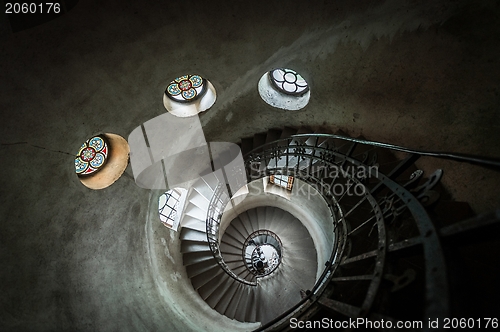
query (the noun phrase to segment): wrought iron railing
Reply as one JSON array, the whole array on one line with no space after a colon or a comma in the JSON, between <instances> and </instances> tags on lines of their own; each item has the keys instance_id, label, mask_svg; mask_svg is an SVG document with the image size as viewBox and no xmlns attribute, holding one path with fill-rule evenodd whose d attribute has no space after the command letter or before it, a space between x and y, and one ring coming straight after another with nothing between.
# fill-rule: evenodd
<instances>
[{"instance_id":1,"label":"wrought iron railing","mask_svg":"<svg viewBox=\"0 0 500 332\"><path fill-rule=\"evenodd\" d=\"M314 286L301 301L272 321L257 330L262 330L288 323L287 319L302 312L318 299L325 290L340 263L347 259L343 256L348 237L370 222L378 233L377 250L367 253L375 257L376 262L365 299L360 308L349 308L345 315L364 316L370 311L382 279L385 262L386 252L395 246L408 244L387 244L386 220L403 211L408 211L420 234L408 243L421 243L426 264L425 269L426 290L425 301L430 304L424 313L426 317L447 317L449 313L448 292L445 271L438 269L445 265L438 234L426 210L420 201L439 180L441 173L437 172L419 187L415 187L422 174L415 171L407 183L399 184L394 180L399 176L421 156L427 156L477 164L498 169L500 165L500 160L481 158L469 155L420 151L393 145L327 134L303 134L272 142L256 148L245 155L245 167L248 179L254 180L276 174L292 176L316 187L328 204L334 224L332 237L335 241L324 270ZM253 286L257 285L235 275L225 263L219 249L219 226L223 211L229 200L229 196L222 197L224 185L220 183L210 203L207 218L207 231L209 243L215 258L225 272L238 281ZM347 164L364 169L364 175L354 174L344 174L347 178L345 186L362 186L366 191L352 208L342 207L341 202L345 195L337 195L331 191L331 184L338 179L331 176L331 170L335 168L343 170ZM398 163L387 175L378 173L376 155L366 151L359 155L352 155L358 145L408 153L407 157ZM356 208L366 203L371 209L365 221L352 230L346 221ZM364 257L350 257L346 260L354 261L364 259ZM383 191L390 193L384 196L376 195ZM323 178L328 178L330 182L324 182ZM425 236L425 241L420 239Z\"/></svg>"},{"instance_id":2,"label":"wrought iron railing","mask_svg":"<svg viewBox=\"0 0 500 332\"><path fill-rule=\"evenodd\" d=\"M244 258L244 262L247 268L251 273L257 277L262 277L271 274L278 267L281 262L282 250L283 245L278 235L273 232L266 229L260 229L250 234L245 241L242 248L242 257ZM278 256L276 261L268 267L266 267L263 272L256 268L253 260L252 253L247 257L248 253L246 248L255 248L251 251L264 244L270 244L276 249L276 253ZM256 243L257 239L259 243ZM250 244L253 242L253 246Z\"/></svg>"},{"instance_id":3,"label":"wrought iron railing","mask_svg":"<svg viewBox=\"0 0 500 332\"><path fill-rule=\"evenodd\" d=\"M219 246L219 227L223 212L230 200L229 196L226 194L226 188L224 182L219 182L210 201L207 214L207 237L210 248L217 262L226 273L234 279L242 283L252 286L256 286L258 282L252 282L244 279L235 274L224 261ZM331 239L336 239L333 245L333 249L329 256L331 258L325 264L325 268L320 277L311 291L311 295L317 295L323 291L327 284L328 278L331 274L332 270L338 266L338 259L345 245L344 237L346 229L344 223L338 223L334 225L334 230ZM342 210L333 196L328 196L326 190L322 190L327 197L325 197L331 212L332 220L342 220ZM304 177L297 174L295 176L300 179L309 184L315 185L321 188L325 185L321 183L316 178L308 176ZM289 158L287 158L284 167L280 167L280 170L275 170L268 169L257 178L260 178L275 174L282 174L281 169L288 169ZM246 169L247 177L253 180L257 179L250 174L251 171L250 164L247 159L246 164ZM266 150L262 154L266 155ZM251 157L250 162L254 160Z\"/></svg>"},{"instance_id":4,"label":"wrought iron railing","mask_svg":"<svg viewBox=\"0 0 500 332\"><path fill-rule=\"evenodd\" d=\"M421 170L414 172L408 182L401 186L394 181L400 175L421 156L427 156L475 164L499 170L500 160L452 153L419 151L393 145L333 135L319 134L304 134L269 143L251 151L246 156L246 161L250 163L254 162L268 164L274 158L285 159L285 171L297 177L303 176L320 180L328 171L318 173L312 169L314 164L333 165L343 167L346 162L366 168L370 177L378 179L378 183L372 187L366 196L373 208L374 215L358 227L343 236L338 243L345 242L348 236L371 220L376 219L379 233L379 249L370 254L377 257L375 270L371 278L371 285L361 308L345 306L336 308L339 312L352 317L366 316L370 309L376 295L383 269L385 252L416 243L422 244L426 263L425 269L426 287L425 299L428 304L424 316L445 318L449 314L448 291L446 284L446 272L439 268L444 266L444 259L437 233L424 207L419 202L439 180L442 171L435 172L424 185L414 188L415 184L422 174ZM376 158L370 159L366 153L361 156L361 161L352 157L353 152L358 144L407 153L407 158L397 164L387 175L372 172L368 166L376 163ZM415 222L421 236L390 245L385 242L385 222L392 214L401 213L401 209L407 209ZM297 317L300 312L314 303L335 270L335 265L330 266L331 273L324 273L310 293L299 303L257 330L277 329L288 325L291 315ZM355 207L348 211L343 211L343 215L337 221L338 225L342 224L345 232L346 226L345 219ZM336 259L332 258L332 262L338 263L343 250L339 250L337 244L332 253L332 257L337 254ZM381 199L375 199L375 195L386 188L392 193ZM348 147L336 146L335 141L340 141L350 143ZM397 209L381 208L390 201L392 207L399 205ZM353 261L364 259L366 254L347 259ZM292 170L289 166L290 158L295 158ZM277 171L266 167L265 172L269 174ZM301 160L310 160L308 165L301 164ZM324 199L330 199L327 194ZM343 209L338 206L339 212ZM425 236L425 241L420 239Z\"/></svg>"},{"instance_id":5,"label":"wrought iron railing","mask_svg":"<svg viewBox=\"0 0 500 332\"><path fill-rule=\"evenodd\" d=\"M215 259L222 269L231 277L237 281L250 286L257 286L257 282L245 280L234 273L225 262L220 251L219 242L219 227L223 212L229 201L229 197L226 192L225 183L219 182L216 187L208 208L206 223L206 232L209 246Z\"/></svg>"}]
</instances>

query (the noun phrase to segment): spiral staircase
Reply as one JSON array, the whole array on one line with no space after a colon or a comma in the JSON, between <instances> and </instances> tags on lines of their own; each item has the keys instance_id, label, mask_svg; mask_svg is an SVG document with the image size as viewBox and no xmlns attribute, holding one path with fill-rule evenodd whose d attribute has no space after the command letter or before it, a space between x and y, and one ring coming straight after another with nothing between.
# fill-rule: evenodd
<instances>
[{"instance_id":1,"label":"spiral staircase","mask_svg":"<svg viewBox=\"0 0 500 332\"><path fill-rule=\"evenodd\" d=\"M245 246L245 241L254 233L260 231L268 231L280 234L279 239L283 245L282 249L285 253L276 271L260 282L258 287L242 283L226 274L220 267L209 249L205 232L186 226L181 232L183 258L188 274L194 287L208 304L222 314L240 321L251 322L263 321L268 322L281 313L281 308L290 307L301 300L299 292L291 292L286 289L307 289L313 286L315 281L316 263L315 248L309 235L300 221L285 211L274 207L262 207L245 211L232 221L222 237L220 248L222 256L230 269L238 276L251 282L257 280L257 274L252 273L245 262L250 263L250 255L243 256L242 251ZM269 243L274 246L279 245L273 237L264 235L260 244L258 236L253 247ZM199 251L201 247L205 247L203 251ZM199 223L205 223L202 218Z\"/></svg>"},{"instance_id":2,"label":"spiral staircase","mask_svg":"<svg viewBox=\"0 0 500 332\"><path fill-rule=\"evenodd\" d=\"M317 189L331 212L330 250L320 257L329 257L328 261L319 261L319 251L324 250L303 225L309 221L299 219L284 209L264 204L248 208L244 205L225 222L223 217L235 202L235 196L220 173L209 172L197 179L190 189L182 214L180 236L183 262L193 287L207 304L221 314L241 322L262 322L261 330L287 330L292 317L303 320L327 317L338 320L349 318L364 318L394 322L401 320L422 320L450 317L452 313L466 310L451 302L456 298L454 286L463 284L459 274L449 273L450 266L456 266L453 251L465 234L470 239L479 239L489 232L498 232L499 211L483 216L475 216L467 203L452 201L439 181L444 172L439 169L424 179L424 173L414 165L420 157L446 158L461 162L468 162L499 169L499 162L466 156L413 151L396 146L367 141L360 137L351 139L342 133L331 134L322 129L286 128L267 131L242 140L240 146L245 162L245 173L250 182L269 183L270 176L284 176L299 180ZM265 252L265 246L273 250L274 260ZM288 189L278 188L285 193Z\"/></svg>"}]
</instances>

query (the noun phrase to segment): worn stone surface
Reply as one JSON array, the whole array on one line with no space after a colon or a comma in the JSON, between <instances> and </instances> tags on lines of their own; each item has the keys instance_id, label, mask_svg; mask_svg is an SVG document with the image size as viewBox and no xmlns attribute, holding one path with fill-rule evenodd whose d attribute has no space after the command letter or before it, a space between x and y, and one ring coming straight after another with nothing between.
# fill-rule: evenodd
<instances>
[{"instance_id":1,"label":"worn stone surface","mask_svg":"<svg viewBox=\"0 0 500 332\"><path fill-rule=\"evenodd\" d=\"M498 111L500 82L499 4L494 1L318 1L258 2L222 1L145 2L141 1L80 1L69 13L42 25L12 34L3 33L0 50L0 102L1 142L0 211L0 329L14 331L42 330L127 331L205 329L188 324L185 317L168 307L157 290L148 255L145 226L149 192L134 185L129 167L125 175L110 187L96 192L84 187L74 175L73 157L81 143L93 134L105 131L125 136L142 123L164 112L161 95L169 80L186 73L198 73L214 83L218 99L211 109L200 116L207 140L236 142L242 137L274 127L307 125L345 131L351 135L426 150L441 150L500 157L500 116ZM444 183L456 200L469 201L476 212L487 212L500 205L498 190L500 182L498 173L467 165L429 160L420 160L424 169L445 168ZM310 104L302 110L291 112L270 108L258 95L257 82L265 71L282 65L300 72L312 86ZM168 242L169 235L157 234Z\"/></svg>"}]
</instances>

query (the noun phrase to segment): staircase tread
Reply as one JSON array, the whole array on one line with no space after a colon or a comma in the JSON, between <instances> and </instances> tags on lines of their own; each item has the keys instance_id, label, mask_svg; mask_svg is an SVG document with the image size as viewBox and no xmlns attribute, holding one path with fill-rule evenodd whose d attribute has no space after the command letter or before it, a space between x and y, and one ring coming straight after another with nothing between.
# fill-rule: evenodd
<instances>
[{"instance_id":1,"label":"staircase tread","mask_svg":"<svg viewBox=\"0 0 500 332\"><path fill-rule=\"evenodd\" d=\"M280 139L284 139L289 137L297 133L297 129L296 129L292 127L285 126L282 131L280 138Z\"/></svg>"},{"instance_id":2,"label":"staircase tread","mask_svg":"<svg viewBox=\"0 0 500 332\"><path fill-rule=\"evenodd\" d=\"M209 201L210 201L214 191L205 183L199 183L192 188L202 197Z\"/></svg>"},{"instance_id":3,"label":"staircase tread","mask_svg":"<svg viewBox=\"0 0 500 332\"><path fill-rule=\"evenodd\" d=\"M220 249L221 253L227 254L225 253L232 254L239 254L241 257L242 249L240 248L238 248L229 244L224 242L220 244Z\"/></svg>"},{"instance_id":4,"label":"staircase tread","mask_svg":"<svg viewBox=\"0 0 500 332\"><path fill-rule=\"evenodd\" d=\"M243 212L231 221L221 238L220 251L228 267L238 276L246 280L259 280L258 287L252 287L238 282L225 273L213 258L207 255L212 253L206 244L206 229L194 221L197 217L203 224L208 202L218 181L217 176L211 175L193 193L185 210L186 224L192 223L194 228L182 228L179 236L182 240L181 249L187 273L194 287L211 307L230 318L246 322L260 321L265 324L286 310L301 299L299 290L313 288L318 268L318 256L311 236L304 225L291 214L281 209L269 206L254 208ZM245 264L246 257L242 257L243 244L250 234L262 228L277 233L283 244L283 258L280 267L270 276L263 278L256 278L247 268ZM285 127L281 130L273 129L241 139L241 150L243 155L267 142L287 138L295 134L305 134L314 132L311 128L303 126L298 128ZM343 140L311 137L307 139L295 139L310 146L304 146L306 153L312 153L312 145L326 147L326 142L335 144L340 153L353 152L352 157L363 156L363 147ZM288 166L303 168L313 165L310 158L302 159L296 156L288 156ZM285 165L285 157L281 159L273 159L276 166ZM293 152L294 147L277 147L282 151ZM205 248L202 254L191 251L198 248ZM345 206L351 202L346 199L341 202ZM322 162L315 162L314 166L320 168ZM347 136L345 132L337 131L338 135ZM317 132L328 133L327 130L318 129ZM216 158L223 158L225 154L221 153ZM441 212L446 213L447 208L443 208ZM336 162L341 163L341 159L337 158ZM351 165L348 161L342 165ZM208 197L198 191L204 192ZM204 247L199 243L205 243Z\"/></svg>"},{"instance_id":5,"label":"staircase tread","mask_svg":"<svg viewBox=\"0 0 500 332\"><path fill-rule=\"evenodd\" d=\"M206 222L203 220L198 219L194 218L193 217L188 215L184 215L182 218L180 223L183 229L184 228L191 229L203 232L206 232Z\"/></svg>"},{"instance_id":6,"label":"staircase tread","mask_svg":"<svg viewBox=\"0 0 500 332\"><path fill-rule=\"evenodd\" d=\"M232 297L240 286L241 284L237 282L232 282L229 286L229 287L224 290L224 295L220 298L218 302L215 306L214 309L223 314L225 313L230 303Z\"/></svg>"},{"instance_id":7,"label":"staircase tread","mask_svg":"<svg viewBox=\"0 0 500 332\"><path fill-rule=\"evenodd\" d=\"M239 308L239 304L242 297L243 292L247 291L248 290L248 286L243 285L237 289L230 301L228 307L225 312L224 314L230 318L235 319L236 313L237 312Z\"/></svg>"},{"instance_id":8,"label":"staircase tread","mask_svg":"<svg viewBox=\"0 0 500 332\"><path fill-rule=\"evenodd\" d=\"M184 211L185 214L197 219L204 220L206 217L207 212L201 209L197 206L190 202L189 201Z\"/></svg>"},{"instance_id":9,"label":"staircase tread","mask_svg":"<svg viewBox=\"0 0 500 332\"><path fill-rule=\"evenodd\" d=\"M228 288L235 284L236 282L235 280L230 277L225 273L224 272L224 277L226 280L222 283L213 291L211 295L207 297L206 301L211 307L215 309L216 306L219 302L228 292Z\"/></svg>"},{"instance_id":10,"label":"staircase tread","mask_svg":"<svg viewBox=\"0 0 500 332\"><path fill-rule=\"evenodd\" d=\"M182 241L181 244L181 253L185 253L201 251L210 251L210 249L207 242L189 241Z\"/></svg>"},{"instance_id":11,"label":"staircase tread","mask_svg":"<svg viewBox=\"0 0 500 332\"><path fill-rule=\"evenodd\" d=\"M304 126L300 126L296 133L297 134L310 134L314 132L310 127Z\"/></svg>"},{"instance_id":12,"label":"staircase tread","mask_svg":"<svg viewBox=\"0 0 500 332\"><path fill-rule=\"evenodd\" d=\"M239 240L235 239L235 237L230 234L226 231L223 235L221 241L221 243L225 243L233 247L240 249L242 249L244 242L243 242Z\"/></svg>"},{"instance_id":13,"label":"staircase tread","mask_svg":"<svg viewBox=\"0 0 500 332\"><path fill-rule=\"evenodd\" d=\"M248 226L245 226L245 221L247 218L247 216L245 212L243 212L236 218L231 222L231 225L233 225L235 230L239 232L245 239L252 233Z\"/></svg>"},{"instance_id":14,"label":"staircase tread","mask_svg":"<svg viewBox=\"0 0 500 332\"><path fill-rule=\"evenodd\" d=\"M197 230L183 227L180 234L179 238L183 241L208 242L206 232L204 232Z\"/></svg>"},{"instance_id":15,"label":"staircase tread","mask_svg":"<svg viewBox=\"0 0 500 332\"><path fill-rule=\"evenodd\" d=\"M247 137L241 139L241 147L242 155L244 156L253 149L253 137Z\"/></svg>"},{"instance_id":16,"label":"staircase tread","mask_svg":"<svg viewBox=\"0 0 500 332\"><path fill-rule=\"evenodd\" d=\"M253 136L253 148L255 149L260 147L265 144L266 140L266 133L258 133ZM256 151L262 151L262 148L261 148Z\"/></svg>"},{"instance_id":17,"label":"staircase tread","mask_svg":"<svg viewBox=\"0 0 500 332\"><path fill-rule=\"evenodd\" d=\"M212 269L205 272L197 275L191 278L191 284L192 282L194 288L197 289L201 287L211 280L212 279L220 275L224 276L224 275L228 276L227 275L220 267L216 262L217 266L212 267Z\"/></svg>"},{"instance_id":18,"label":"staircase tread","mask_svg":"<svg viewBox=\"0 0 500 332\"><path fill-rule=\"evenodd\" d=\"M247 303L246 310L245 321L250 322L255 322L256 320L256 315L258 304L256 301L256 292L254 291L250 293L249 299Z\"/></svg>"},{"instance_id":19,"label":"staircase tread","mask_svg":"<svg viewBox=\"0 0 500 332\"><path fill-rule=\"evenodd\" d=\"M227 283L230 281L228 278L220 277L222 278L214 278L202 286L198 288L198 292L203 299L206 300L209 296L213 294L214 291L222 285L222 284Z\"/></svg>"},{"instance_id":20,"label":"staircase tread","mask_svg":"<svg viewBox=\"0 0 500 332\"><path fill-rule=\"evenodd\" d=\"M211 251L201 251L197 252L193 252L185 253L182 255L183 259L183 265L187 266L188 265L195 264L199 262L207 260L214 259L213 255Z\"/></svg>"},{"instance_id":21,"label":"staircase tread","mask_svg":"<svg viewBox=\"0 0 500 332\"><path fill-rule=\"evenodd\" d=\"M213 191L215 190L219 182L219 179L216 173L212 173L205 175L200 179Z\"/></svg>"},{"instance_id":22,"label":"staircase tread","mask_svg":"<svg viewBox=\"0 0 500 332\"><path fill-rule=\"evenodd\" d=\"M213 260L205 260L195 264L192 264L188 266L186 266L186 271L189 278L192 278L198 275L206 272L216 267L220 268L214 258Z\"/></svg>"},{"instance_id":23,"label":"staircase tread","mask_svg":"<svg viewBox=\"0 0 500 332\"><path fill-rule=\"evenodd\" d=\"M267 132L265 143L269 143L280 139L282 132L282 130L281 129L277 129L271 128L273 129L269 129Z\"/></svg>"}]
</instances>

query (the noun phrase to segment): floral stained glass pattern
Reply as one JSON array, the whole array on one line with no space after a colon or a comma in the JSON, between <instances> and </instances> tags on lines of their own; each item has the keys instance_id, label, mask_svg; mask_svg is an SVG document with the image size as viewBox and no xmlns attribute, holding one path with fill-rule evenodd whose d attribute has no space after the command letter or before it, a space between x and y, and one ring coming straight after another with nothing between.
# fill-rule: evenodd
<instances>
[{"instance_id":1,"label":"floral stained glass pattern","mask_svg":"<svg viewBox=\"0 0 500 332\"><path fill-rule=\"evenodd\" d=\"M301 75L291 69L279 68L269 71L269 78L273 86L279 91L286 94L291 95L301 95L307 92L309 89L308 85L306 81Z\"/></svg>"},{"instance_id":2,"label":"floral stained glass pattern","mask_svg":"<svg viewBox=\"0 0 500 332\"><path fill-rule=\"evenodd\" d=\"M75 170L77 175L81 176L88 175L92 174L96 172L106 163L108 155L109 149L107 142L103 136L94 136L81 145L78 153L75 158Z\"/></svg>"},{"instance_id":3,"label":"floral stained glass pattern","mask_svg":"<svg viewBox=\"0 0 500 332\"><path fill-rule=\"evenodd\" d=\"M202 96L206 92L207 88L207 84L205 79L198 75L185 75L175 79L175 80L170 83L166 89L165 94L171 99L178 102L190 102L195 100Z\"/></svg>"}]
</instances>

